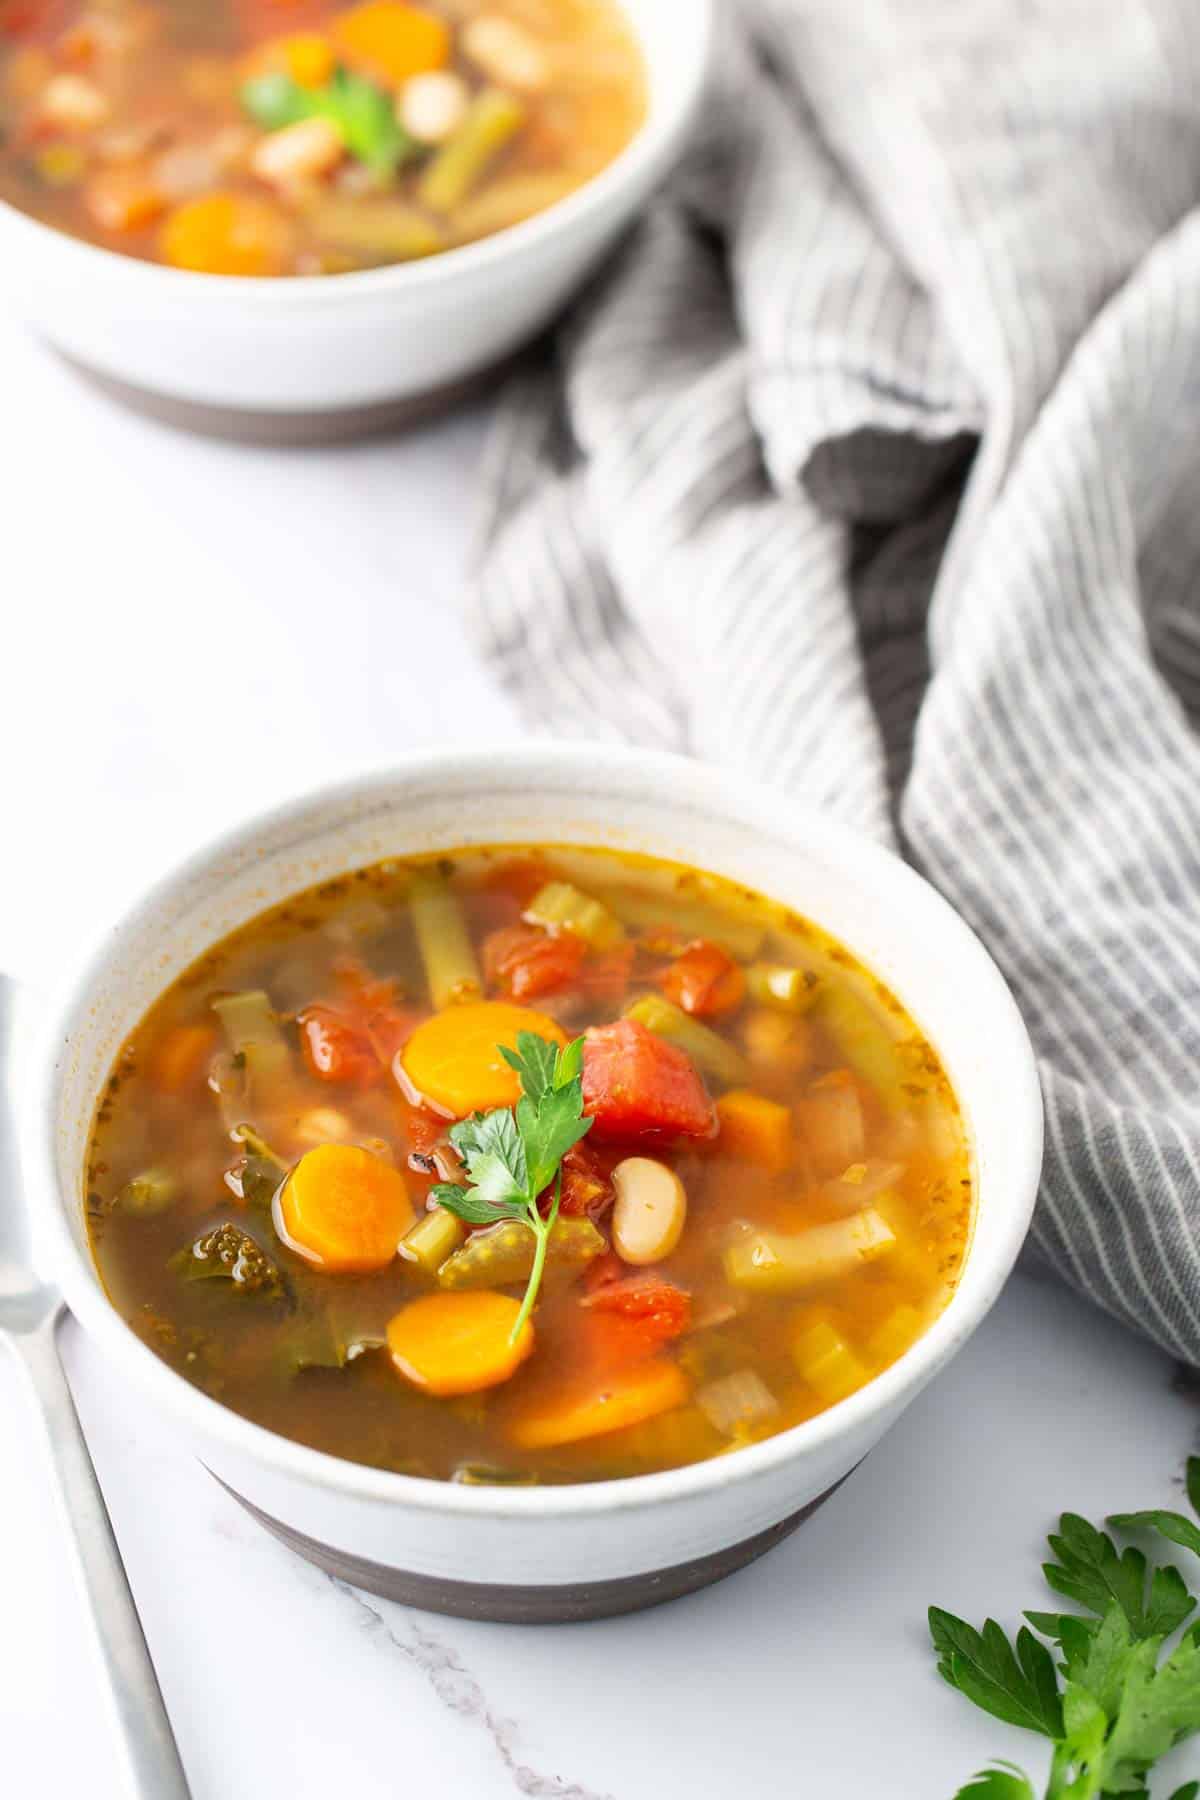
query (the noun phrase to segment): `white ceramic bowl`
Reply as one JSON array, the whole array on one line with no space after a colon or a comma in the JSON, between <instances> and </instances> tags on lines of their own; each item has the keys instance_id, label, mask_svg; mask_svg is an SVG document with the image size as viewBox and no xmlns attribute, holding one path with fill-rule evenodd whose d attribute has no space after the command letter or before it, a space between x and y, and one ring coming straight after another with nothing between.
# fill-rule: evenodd
<instances>
[{"instance_id":1,"label":"white ceramic bowl","mask_svg":"<svg viewBox=\"0 0 1200 1800\"><path fill-rule=\"evenodd\" d=\"M510 353L547 322L633 219L674 159L695 113L707 67L714 0L623 0L643 50L649 74L649 117L625 151L593 180L548 211L490 238L421 262L348 275L273 280L210 276L160 267L75 240L0 202L0 292L51 343L89 370L181 422L256 436L329 437L428 404Z\"/></svg>"},{"instance_id":2,"label":"white ceramic bowl","mask_svg":"<svg viewBox=\"0 0 1200 1800\"><path fill-rule=\"evenodd\" d=\"M360 1584L422 1605L487 1617L540 1619L591 1616L652 1603L716 1578L770 1546L841 1481L980 1323L1008 1276L1031 1217L1041 1160L1043 1115L1029 1039L1001 976L975 937L934 889L893 856L771 791L686 760L602 746L555 746L411 758L388 772L322 792L230 834L168 877L109 935L54 1022L31 1115L31 1193L46 1210L62 1284L72 1309L141 1404L168 1418L209 1469L300 1551ZM973 1141L978 1191L977 1221L961 1281L944 1315L894 1366L825 1414L733 1455L674 1471L603 1483L516 1490L456 1486L360 1467L289 1441L238 1416L184 1381L142 1343L106 1300L88 1252L83 1213L85 1149L94 1106L118 1047L162 988L229 930L291 893L378 858L466 844L539 841L596 844L648 851L714 870L782 901L832 930L893 988L937 1047L960 1098Z\"/></svg>"}]
</instances>

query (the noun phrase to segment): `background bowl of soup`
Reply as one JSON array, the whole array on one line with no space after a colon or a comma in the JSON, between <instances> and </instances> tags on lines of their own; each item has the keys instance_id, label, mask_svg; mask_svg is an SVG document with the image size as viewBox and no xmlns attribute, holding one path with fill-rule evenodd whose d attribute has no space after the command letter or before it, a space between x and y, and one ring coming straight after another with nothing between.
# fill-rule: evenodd
<instances>
[{"instance_id":1,"label":"background bowl of soup","mask_svg":"<svg viewBox=\"0 0 1200 1800\"><path fill-rule=\"evenodd\" d=\"M73 0L73 4L0 11L0 292L59 350L152 411L202 428L289 441L335 436L421 414L506 357L547 322L629 226L676 156L700 102L708 61L712 0L570 0L551 6L543 0L413 0L301 0L285 9L254 0L213 7L196 0Z\"/></svg>"},{"instance_id":2,"label":"background bowl of soup","mask_svg":"<svg viewBox=\"0 0 1200 1800\"><path fill-rule=\"evenodd\" d=\"M1041 1161L1041 1100L1029 1040L1000 974L971 932L932 887L887 852L764 787L671 756L587 746L421 757L288 806L232 833L169 876L108 936L51 1021L27 1115L29 1188L45 1216L67 1300L115 1374L270 1528L303 1554L365 1587L435 1609L497 1619L546 1620L592 1617L652 1604L727 1574L774 1544L835 1490L982 1320L1009 1274L1031 1219ZM894 996L951 1086L967 1135L973 1215L965 1254L955 1254L948 1300L905 1350L891 1349L875 1375L828 1390L810 1417L695 1462L604 1479L563 1476L528 1487L432 1478L349 1460L271 1429L183 1377L108 1298L88 1240L89 1146L115 1110L111 1082L131 1033L189 970L203 982L206 955L261 914L300 893L337 895L346 872L461 849L533 845L650 857L703 870L814 922ZM826 1348L807 1343L806 1356L830 1375ZM847 1178L869 1179L862 1163Z\"/></svg>"}]
</instances>

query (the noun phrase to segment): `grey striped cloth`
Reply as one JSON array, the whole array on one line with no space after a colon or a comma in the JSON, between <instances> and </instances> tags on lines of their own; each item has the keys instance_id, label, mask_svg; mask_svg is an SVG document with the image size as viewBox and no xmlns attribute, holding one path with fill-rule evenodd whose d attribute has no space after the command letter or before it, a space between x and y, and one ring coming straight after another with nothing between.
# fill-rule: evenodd
<instances>
[{"instance_id":1,"label":"grey striped cloth","mask_svg":"<svg viewBox=\"0 0 1200 1800\"><path fill-rule=\"evenodd\" d=\"M537 728L673 747L764 775L902 849L952 900L989 945L1016 992L1038 1049L1048 1111L1048 1155L1034 1241L1067 1281L1189 1363L1200 1363L1200 469L1200 19L1191 0L747 0L726 20L714 93L688 162L542 358L506 393L485 469L486 525L468 618L496 670Z\"/></svg>"}]
</instances>

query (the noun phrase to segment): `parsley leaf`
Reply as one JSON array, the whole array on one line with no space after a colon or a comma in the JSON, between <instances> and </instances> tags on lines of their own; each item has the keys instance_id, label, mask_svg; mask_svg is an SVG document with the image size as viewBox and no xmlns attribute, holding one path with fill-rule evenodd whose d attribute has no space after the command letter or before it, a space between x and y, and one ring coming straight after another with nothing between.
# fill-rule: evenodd
<instances>
[{"instance_id":1,"label":"parsley leaf","mask_svg":"<svg viewBox=\"0 0 1200 1800\"><path fill-rule=\"evenodd\" d=\"M376 84L339 66L325 85L307 89L283 72L269 73L243 83L240 96L243 107L265 130L276 131L305 119L323 117L337 125L349 153L381 174L391 175L418 147L397 119L391 98Z\"/></svg>"},{"instance_id":2,"label":"parsley leaf","mask_svg":"<svg viewBox=\"0 0 1200 1800\"><path fill-rule=\"evenodd\" d=\"M1035 1800L1034 1791L1025 1775L1012 1764L997 1763L979 1772L957 1793L953 1800Z\"/></svg>"},{"instance_id":3,"label":"parsley leaf","mask_svg":"<svg viewBox=\"0 0 1200 1800\"><path fill-rule=\"evenodd\" d=\"M993 1620L986 1621L982 1633L944 1610L931 1606L928 1617L931 1636L939 1658L938 1668L944 1679L993 1716L1056 1739L1063 1735L1063 1721L1054 1667L1049 1651L1026 1627L1018 1633L1015 1652L1000 1624Z\"/></svg>"},{"instance_id":4,"label":"parsley leaf","mask_svg":"<svg viewBox=\"0 0 1200 1800\"><path fill-rule=\"evenodd\" d=\"M530 1032L522 1031L517 1034L515 1050L501 1045L500 1052L504 1060L519 1076L524 1096L536 1107L547 1093L553 1088L560 1055L558 1048L553 1042Z\"/></svg>"},{"instance_id":5,"label":"parsley leaf","mask_svg":"<svg viewBox=\"0 0 1200 1800\"><path fill-rule=\"evenodd\" d=\"M1107 1521L1110 1526L1123 1531L1151 1530L1200 1556L1200 1527L1180 1513L1164 1510L1148 1510L1137 1512L1111 1515Z\"/></svg>"},{"instance_id":6,"label":"parsley leaf","mask_svg":"<svg viewBox=\"0 0 1200 1800\"><path fill-rule=\"evenodd\" d=\"M470 1224L489 1224L505 1219L521 1219L535 1236L534 1260L525 1296L511 1335L514 1342L531 1311L541 1284L549 1236L556 1222L561 1194L563 1156L588 1133L593 1121L583 1115L582 1078L582 1037L563 1049L534 1033L520 1032L514 1050L499 1045L500 1053L521 1079L522 1095L515 1107L477 1115L454 1126L448 1135L466 1166L469 1188L442 1182L430 1190L434 1202ZM553 1185L553 1198L545 1219L540 1210L540 1196Z\"/></svg>"},{"instance_id":7,"label":"parsley leaf","mask_svg":"<svg viewBox=\"0 0 1200 1800\"><path fill-rule=\"evenodd\" d=\"M508 1219L524 1217L524 1207L515 1204L499 1203L482 1198L476 1190L447 1183L439 1183L430 1189L430 1196L438 1205L471 1225L487 1225Z\"/></svg>"},{"instance_id":8,"label":"parsley leaf","mask_svg":"<svg viewBox=\"0 0 1200 1800\"><path fill-rule=\"evenodd\" d=\"M451 1143L463 1158L470 1181L485 1199L498 1203L525 1200L529 1181L525 1146L511 1111L499 1110L487 1115L477 1115L451 1128L449 1135Z\"/></svg>"},{"instance_id":9,"label":"parsley leaf","mask_svg":"<svg viewBox=\"0 0 1200 1800\"><path fill-rule=\"evenodd\" d=\"M1153 1570L1149 1595L1146 1591L1147 1563L1143 1553L1130 1547L1119 1555L1110 1537L1077 1515L1068 1513L1061 1516L1059 1533L1051 1535L1048 1542L1058 1561L1044 1565L1044 1575L1050 1587L1102 1617L1113 1599L1124 1611L1135 1637L1171 1634L1196 1606L1176 1569L1164 1565Z\"/></svg>"},{"instance_id":10,"label":"parsley leaf","mask_svg":"<svg viewBox=\"0 0 1200 1800\"><path fill-rule=\"evenodd\" d=\"M997 1622L989 1620L980 1631L936 1607L929 1610L930 1629L941 1675L992 1716L1051 1737L1056 1746L1045 1800L1151 1800L1147 1779L1154 1765L1176 1745L1200 1731L1200 1625L1191 1625L1167 1648L1167 1640L1186 1624L1196 1605L1177 1568L1150 1564L1139 1549L1118 1547L1111 1536L1074 1514L1066 1513L1049 1541L1055 1560L1043 1567L1049 1586L1086 1609L1086 1613L1030 1612L1013 1645ZM1115 1530L1148 1529L1200 1555L1200 1530L1182 1513L1152 1511L1112 1515L1108 1522ZM976 1775L955 1800L1034 1800L1034 1789L1019 1771L1000 1763ZM1200 1513L1200 1457L1188 1465L1188 1494ZM1177 1787L1171 1800L1200 1800L1200 1780ZM1035 1631L1058 1648L1059 1661L1032 1635Z\"/></svg>"}]
</instances>

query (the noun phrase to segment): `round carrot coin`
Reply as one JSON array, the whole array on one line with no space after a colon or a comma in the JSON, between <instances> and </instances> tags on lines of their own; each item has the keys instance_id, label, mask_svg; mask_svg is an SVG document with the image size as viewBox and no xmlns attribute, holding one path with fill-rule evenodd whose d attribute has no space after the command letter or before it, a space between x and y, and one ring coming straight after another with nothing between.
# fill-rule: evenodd
<instances>
[{"instance_id":1,"label":"round carrot coin","mask_svg":"<svg viewBox=\"0 0 1200 1800\"><path fill-rule=\"evenodd\" d=\"M565 1047L566 1037L556 1020L535 1010L500 1001L484 1001L451 1006L425 1020L409 1037L401 1055L404 1072L420 1095L457 1117L514 1105L521 1095L518 1076L501 1055L501 1047L515 1048L518 1033L526 1030Z\"/></svg>"},{"instance_id":2,"label":"round carrot coin","mask_svg":"<svg viewBox=\"0 0 1200 1800\"><path fill-rule=\"evenodd\" d=\"M434 1293L409 1304L392 1318L387 1329L388 1348L395 1368L413 1385L434 1396L453 1396L481 1390L506 1381L534 1349L534 1330L527 1319L514 1343L509 1340L520 1311L519 1301L492 1291Z\"/></svg>"},{"instance_id":3,"label":"round carrot coin","mask_svg":"<svg viewBox=\"0 0 1200 1800\"><path fill-rule=\"evenodd\" d=\"M277 1201L280 1235L294 1251L327 1272L368 1272L386 1267L396 1255L399 1241L413 1220L413 1209L403 1177L393 1166L360 1147L330 1142L307 1152L288 1176Z\"/></svg>"}]
</instances>

